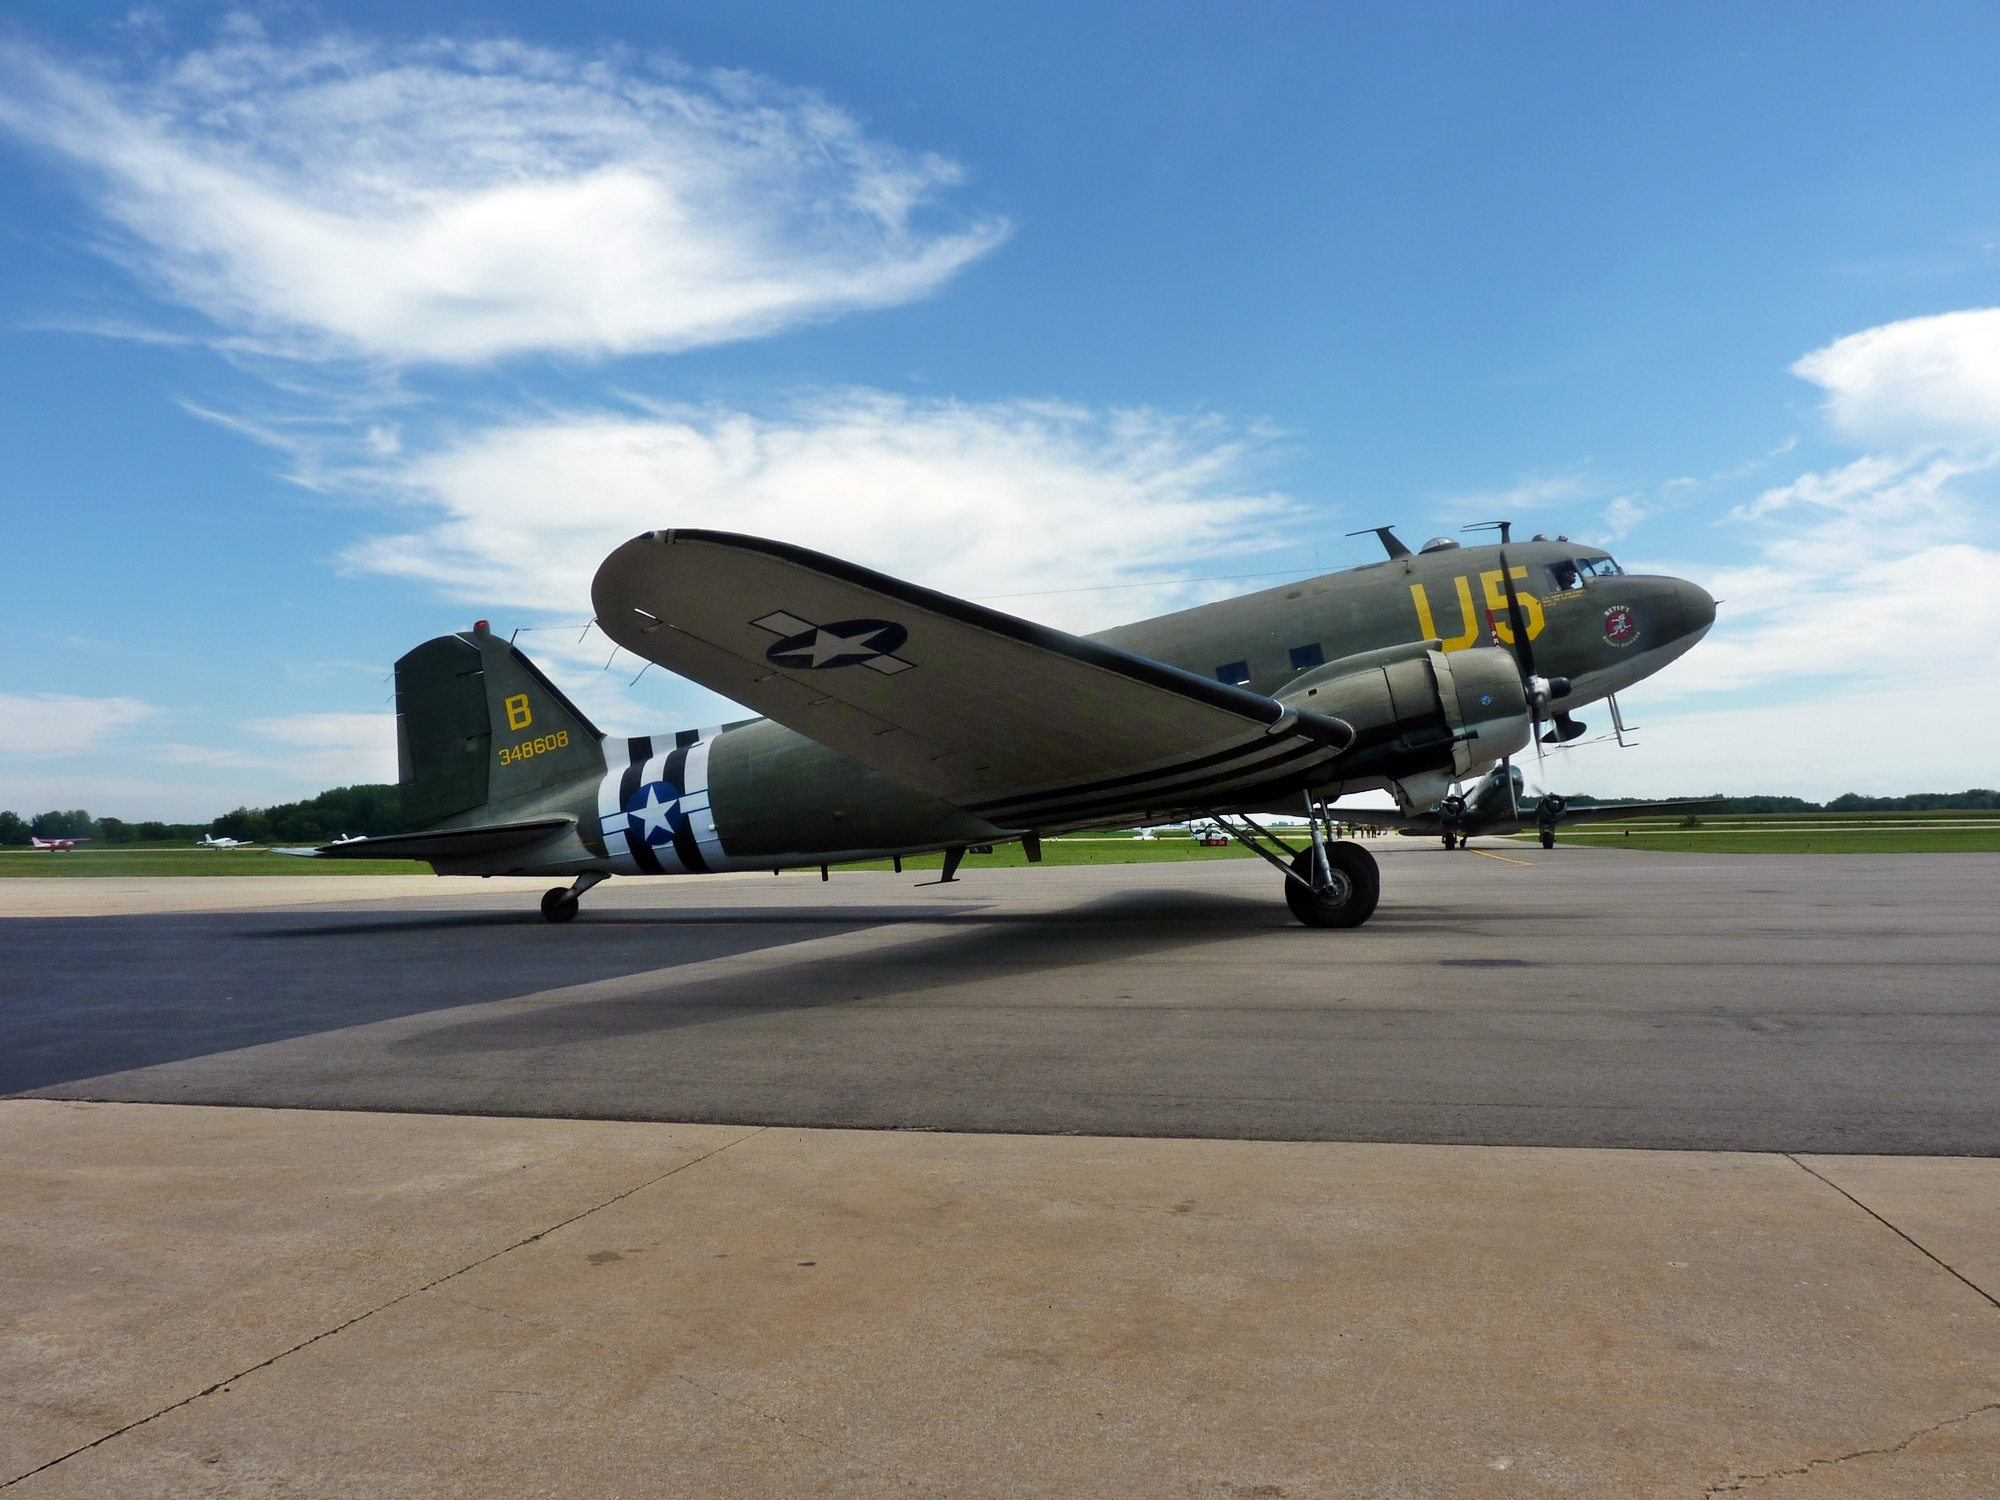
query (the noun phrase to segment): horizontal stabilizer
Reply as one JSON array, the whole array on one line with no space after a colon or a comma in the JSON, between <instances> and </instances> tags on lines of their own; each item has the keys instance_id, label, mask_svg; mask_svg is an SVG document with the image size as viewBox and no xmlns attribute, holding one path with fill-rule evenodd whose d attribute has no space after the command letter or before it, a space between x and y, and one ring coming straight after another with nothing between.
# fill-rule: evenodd
<instances>
[{"instance_id":1,"label":"horizontal stabilizer","mask_svg":"<svg viewBox=\"0 0 2000 1500\"><path fill-rule=\"evenodd\" d=\"M461 860L496 855L545 842L574 824L575 818L562 816L474 828L438 830L345 840L322 846L272 849L272 853L333 859Z\"/></svg>"},{"instance_id":2,"label":"horizontal stabilizer","mask_svg":"<svg viewBox=\"0 0 2000 1500\"><path fill-rule=\"evenodd\" d=\"M1353 730L1341 721L787 544L720 531L673 530L644 534L611 553L592 584L598 625L618 644L890 777L1005 828L1043 828L1233 802L1231 793L1304 783L1354 741Z\"/></svg>"}]
</instances>

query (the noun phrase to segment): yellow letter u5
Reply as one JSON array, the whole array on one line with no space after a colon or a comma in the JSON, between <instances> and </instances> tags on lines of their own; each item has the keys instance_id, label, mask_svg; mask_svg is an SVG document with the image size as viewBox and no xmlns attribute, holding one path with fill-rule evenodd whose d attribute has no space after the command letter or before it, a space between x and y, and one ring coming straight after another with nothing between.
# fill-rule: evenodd
<instances>
[{"instance_id":1,"label":"yellow letter u5","mask_svg":"<svg viewBox=\"0 0 2000 1500\"><path fill-rule=\"evenodd\" d=\"M1409 585L1416 609L1420 635L1423 639L1440 638L1442 650L1449 652L1468 648L1478 640L1479 632L1468 577L1461 575L1454 579L1461 613L1462 633L1455 637L1441 638L1434 621L1424 585L1418 584Z\"/></svg>"}]
</instances>

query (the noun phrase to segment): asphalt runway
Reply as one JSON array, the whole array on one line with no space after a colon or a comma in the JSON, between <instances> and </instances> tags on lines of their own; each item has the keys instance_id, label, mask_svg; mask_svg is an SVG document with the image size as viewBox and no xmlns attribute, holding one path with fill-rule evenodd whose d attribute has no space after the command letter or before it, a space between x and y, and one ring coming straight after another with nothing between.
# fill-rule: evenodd
<instances>
[{"instance_id":1,"label":"asphalt runway","mask_svg":"<svg viewBox=\"0 0 2000 1500\"><path fill-rule=\"evenodd\" d=\"M1359 932L1310 932L1289 920L1271 871L1256 863L969 870L951 887L888 875L618 882L593 892L574 925L546 926L522 889L444 896L415 879L396 901L345 899L335 880L315 906L0 921L0 1058L7 1090L57 1098L952 1131L2000 1156L2000 856L1713 856L1492 845L1491 856L1383 839L1384 899Z\"/></svg>"}]
</instances>

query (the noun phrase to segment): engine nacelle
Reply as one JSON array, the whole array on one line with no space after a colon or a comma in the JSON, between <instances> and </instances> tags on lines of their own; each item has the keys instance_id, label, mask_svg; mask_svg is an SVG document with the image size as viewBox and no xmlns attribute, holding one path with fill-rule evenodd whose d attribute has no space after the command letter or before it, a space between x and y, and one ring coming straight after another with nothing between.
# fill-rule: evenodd
<instances>
[{"instance_id":1,"label":"engine nacelle","mask_svg":"<svg viewBox=\"0 0 2000 1500\"><path fill-rule=\"evenodd\" d=\"M1473 648L1447 654L1426 643L1416 643L1336 660L1292 681L1279 696L1284 702L1338 718L1355 728L1357 741L1339 762L1340 773L1348 781L1376 775L1397 779L1433 769L1464 777L1475 766L1512 754L1528 745L1530 734L1527 699L1515 660L1509 652L1495 647Z\"/></svg>"}]
</instances>

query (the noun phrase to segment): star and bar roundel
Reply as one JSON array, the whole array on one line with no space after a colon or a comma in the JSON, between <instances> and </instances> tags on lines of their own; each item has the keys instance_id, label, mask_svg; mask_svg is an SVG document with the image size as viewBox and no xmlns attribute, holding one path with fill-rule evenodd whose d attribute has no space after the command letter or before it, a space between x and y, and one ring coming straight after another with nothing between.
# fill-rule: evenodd
<instances>
[{"instance_id":1,"label":"star and bar roundel","mask_svg":"<svg viewBox=\"0 0 2000 1500\"><path fill-rule=\"evenodd\" d=\"M685 821L681 790L668 781L657 780L640 785L626 801L624 809L628 820L627 840L656 848L672 843Z\"/></svg>"},{"instance_id":2,"label":"star and bar roundel","mask_svg":"<svg viewBox=\"0 0 2000 1500\"><path fill-rule=\"evenodd\" d=\"M773 665L790 669L821 670L857 665L885 675L903 672L916 664L893 655L907 640L907 628L894 622L876 619L852 619L818 625L780 610L750 622L755 627L781 637L766 649L766 659Z\"/></svg>"}]
</instances>

